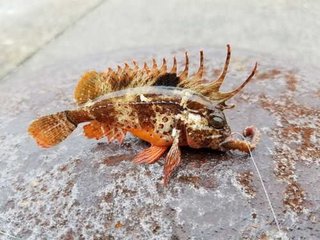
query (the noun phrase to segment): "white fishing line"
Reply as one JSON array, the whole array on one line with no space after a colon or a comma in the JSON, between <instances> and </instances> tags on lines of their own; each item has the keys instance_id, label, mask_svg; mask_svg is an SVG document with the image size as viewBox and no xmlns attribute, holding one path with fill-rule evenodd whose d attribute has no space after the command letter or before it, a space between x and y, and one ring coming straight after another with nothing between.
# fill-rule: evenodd
<instances>
[{"instance_id":1,"label":"white fishing line","mask_svg":"<svg viewBox=\"0 0 320 240\"><path fill-rule=\"evenodd\" d=\"M241 137L243 141L245 141L247 145L249 151L250 157L252 161L257 173L263 189L269 205L279 232L281 233L282 232L276 215L268 193L265 186L264 182L263 182L261 174L253 156L249 145L246 141L245 137L241 134L237 132L233 132L233 134L235 134Z\"/></svg>"}]
</instances>

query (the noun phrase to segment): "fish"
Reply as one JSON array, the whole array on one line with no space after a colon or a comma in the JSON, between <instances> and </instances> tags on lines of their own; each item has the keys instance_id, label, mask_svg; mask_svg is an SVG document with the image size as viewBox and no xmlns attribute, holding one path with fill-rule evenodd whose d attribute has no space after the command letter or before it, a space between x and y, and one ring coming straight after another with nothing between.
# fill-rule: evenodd
<instances>
[{"instance_id":1,"label":"fish","mask_svg":"<svg viewBox=\"0 0 320 240\"><path fill-rule=\"evenodd\" d=\"M134 60L133 67L126 63L115 71L110 68L103 72L90 71L83 75L75 88L74 97L78 107L72 110L67 110L38 118L29 125L28 131L40 147L49 148L58 144L68 137L80 124L85 123L83 127L84 135L90 139L99 139L106 137L109 142L117 141L121 144L124 140L127 132L144 141L150 143L150 147L141 151L133 158L133 162L151 164L156 162L167 152L165 159L163 183L167 185L172 174L181 163L181 147L185 146L197 149L206 148L220 151L237 150L248 153L254 149L259 141L259 131L253 126L245 128L244 136L250 138L250 141L234 138L223 111L234 106L225 103L241 91L254 76L257 68L257 62L248 78L240 86L230 92L221 92L220 88L225 78L230 61L231 51L230 45L227 45L227 55L223 69L219 77L215 81L204 82L203 78L204 70L204 62L203 51L200 52L200 67L194 75L189 76L189 60L187 52L185 55L186 61L184 70L178 75L177 70L177 62L174 56L172 70L167 69L166 58L160 68L154 59L151 69L146 63L141 69Z\"/></svg>"}]
</instances>

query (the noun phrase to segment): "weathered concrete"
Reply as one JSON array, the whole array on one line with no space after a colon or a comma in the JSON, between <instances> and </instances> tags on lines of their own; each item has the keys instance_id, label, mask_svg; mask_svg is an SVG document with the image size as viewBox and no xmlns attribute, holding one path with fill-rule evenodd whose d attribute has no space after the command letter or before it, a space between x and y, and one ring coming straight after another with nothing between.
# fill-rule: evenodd
<instances>
[{"instance_id":1,"label":"weathered concrete","mask_svg":"<svg viewBox=\"0 0 320 240\"><path fill-rule=\"evenodd\" d=\"M320 57L320 52L317 48L320 44L319 32L320 26L320 3L315 1L279 1L275 4L273 0L257 1L242 1L232 0L227 2L218 0L202 1L170 0L166 1L132 0L108 0L92 11L85 12L102 1L85 1L81 0L67 1L35 1L10 0L2 2L0 9L4 9L0 15L0 30L1 34L0 47L0 76L12 69L49 41L52 41L30 63L30 68L42 68L44 64L54 64L67 58L82 58L98 52L116 51L128 48L167 46L179 48L183 46L224 46L228 42L236 49L240 48L274 55L280 58L284 57L301 64L317 64ZM65 32L57 37L66 27L83 15L85 16Z\"/></svg>"},{"instance_id":2,"label":"weathered concrete","mask_svg":"<svg viewBox=\"0 0 320 240\"><path fill-rule=\"evenodd\" d=\"M50 239L54 238L71 239L73 235L79 238L112 239L266 239L279 236L256 173L248 156L237 153L220 154L213 152L184 149L182 165L172 179L170 186L165 190L161 184L162 174L162 161L153 165L134 165L130 161L136 153L147 145L130 137L123 146L87 140L81 137L81 127L63 143L52 149L39 149L26 133L27 124L37 116L73 107L72 90L83 70L88 68L101 70L108 66L114 66L133 57L141 63L152 56L160 57L176 55L182 60L184 47L177 51L161 48L140 50L99 54L57 62L31 72L27 64L1 84L0 143L1 148L0 165L0 207L1 213L0 230L23 239ZM225 111L233 130L240 131L247 125L254 124L262 130L261 141L254 154L281 225L282 235L294 239L316 239L320 237L319 192L319 163L320 115L318 70L309 66L299 66L267 56L239 50L235 52L224 89L229 89L245 79L255 60L260 63L258 76L233 102L237 104L236 109ZM224 49L205 49L209 78L215 76L222 65L225 53ZM197 47L191 49L191 61L195 67L198 62Z\"/></svg>"},{"instance_id":3,"label":"weathered concrete","mask_svg":"<svg viewBox=\"0 0 320 240\"><path fill-rule=\"evenodd\" d=\"M184 150L183 163L167 190L161 186L162 162L148 166L138 166L129 162L135 154L147 145L130 137L123 146L86 140L82 137L80 129L61 145L49 150L38 149L26 133L27 124L35 117L74 106L71 98L74 85L81 74L88 69L103 69L135 58L141 61L155 57L171 56L174 51L181 59L186 46L199 46L192 49L192 62L197 63L196 52L200 48L206 49L206 58L210 60L208 76L215 75L224 58L225 43L232 43L234 58L225 88L229 88L245 78L254 61L259 61L260 74L235 101L237 108L226 112L233 130L239 131L249 124L256 124L263 132L261 142L254 154L284 232L282 236L292 239L320 239L320 232L319 152L319 106L320 90L319 69L311 67L319 60L320 3L304 1L260 1L253 4L249 1L147 1L108 0L96 8L101 1L13 1L1 2L0 25L0 76L14 70L0 81L0 238L8 239L7 233L25 239L79 238L112 239L240 239L266 239L279 235L256 174L248 156L235 153L222 154L204 151Z\"/></svg>"},{"instance_id":4,"label":"weathered concrete","mask_svg":"<svg viewBox=\"0 0 320 240\"><path fill-rule=\"evenodd\" d=\"M0 78L15 68L35 53L42 47L53 40L76 22L83 16L89 13L89 12L103 1L99 0L88 1L80 0L67 1L61 0L30 0L26 1L22 0L11 0L9 1L1 1L0 8L0 31L1 35L0 42Z\"/></svg>"}]
</instances>

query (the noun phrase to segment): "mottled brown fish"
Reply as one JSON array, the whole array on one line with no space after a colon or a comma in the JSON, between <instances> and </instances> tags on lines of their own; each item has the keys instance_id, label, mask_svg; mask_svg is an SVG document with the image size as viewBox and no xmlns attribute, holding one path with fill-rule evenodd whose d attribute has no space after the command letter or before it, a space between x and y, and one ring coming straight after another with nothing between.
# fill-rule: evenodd
<instances>
[{"instance_id":1,"label":"mottled brown fish","mask_svg":"<svg viewBox=\"0 0 320 240\"><path fill-rule=\"evenodd\" d=\"M188 146L192 148L209 148L222 151L231 150L239 150L247 153L254 148L258 141L258 132L254 127L246 128L244 135L252 138L251 142L234 139L225 118L223 110L230 107L225 102L237 94L252 78L256 70L257 64L246 81L233 91L223 93L219 91L227 72L231 54L229 45L227 45L227 55L223 71L217 80L205 84L202 79L204 70L203 61L203 51L200 52L200 68L192 77L188 76L189 61L187 53L185 68L182 73L177 74L177 63L174 57L172 70L168 71L165 58L160 69L154 59L152 69L145 64L141 70L135 62L133 68L126 64L124 68L118 67L117 72L109 68L106 72L88 72L80 80L75 90L75 98L79 106L76 110L69 110L42 117L32 122L28 130L40 146L47 148L58 144L71 134L74 129L81 123L88 122L84 127L84 133L86 137L99 139L106 136L110 142L116 140L121 144L128 132L152 145L138 154L133 161L137 163L154 163L168 150L164 167L164 183L167 184L173 171L180 163L181 159L180 146Z\"/></svg>"}]
</instances>

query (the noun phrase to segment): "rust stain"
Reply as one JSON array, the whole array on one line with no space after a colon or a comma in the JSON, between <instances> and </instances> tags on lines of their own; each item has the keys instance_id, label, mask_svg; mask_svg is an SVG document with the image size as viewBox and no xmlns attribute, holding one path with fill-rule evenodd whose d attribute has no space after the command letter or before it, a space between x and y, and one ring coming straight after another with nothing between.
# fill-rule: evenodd
<instances>
[{"instance_id":1,"label":"rust stain","mask_svg":"<svg viewBox=\"0 0 320 240\"><path fill-rule=\"evenodd\" d=\"M278 69L275 68L267 71L262 72L258 72L258 73L256 77L256 78L260 80L264 80L273 79L280 74L281 74L281 71Z\"/></svg>"},{"instance_id":2,"label":"rust stain","mask_svg":"<svg viewBox=\"0 0 320 240\"><path fill-rule=\"evenodd\" d=\"M286 82L289 90L292 91L296 91L297 87L297 82L298 82L296 77L293 73L289 72L289 73L285 75Z\"/></svg>"},{"instance_id":3,"label":"rust stain","mask_svg":"<svg viewBox=\"0 0 320 240\"><path fill-rule=\"evenodd\" d=\"M119 229L120 228L124 226L124 224L123 224L119 221L115 224L115 228Z\"/></svg>"},{"instance_id":4,"label":"rust stain","mask_svg":"<svg viewBox=\"0 0 320 240\"><path fill-rule=\"evenodd\" d=\"M286 189L284 198L283 202L286 207L294 212L298 213L302 213L302 212L305 208L306 199L306 195L304 191L301 187L297 182L293 182L289 184Z\"/></svg>"},{"instance_id":5,"label":"rust stain","mask_svg":"<svg viewBox=\"0 0 320 240\"><path fill-rule=\"evenodd\" d=\"M237 174L236 179L237 183L241 186L242 189L245 194L251 197L253 197L256 195L256 191L253 186L253 172L249 171L244 171L246 172L239 173Z\"/></svg>"},{"instance_id":6,"label":"rust stain","mask_svg":"<svg viewBox=\"0 0 320 240\"><path fill-rule=\"evenodd\" d=\"M319 161L320 157L320 146L313 140L320 136L320 123L319 118L320 114L320 110L315 109L311 109L306 106L301 105L288 98L283 98L276 102L273 101L264 96L260 97L260 103L264 109L268 110L274 114L280 119L281 126L274 128L273 135L276 139L284 139L286 140L277 146L278 150L277 151L278 155L284 155L280 152L287 152L288 156L286 157L293 159L297 159L301 161ZM281 145L287 145L290 149L290 151L286 151Z\"/></svg>"},{"instance_id":7,"label":"rust stain","mask_svg":"<svg viewBox=\"0 0 320 240\"><path fill-rule=\"evenodd\" d=\"M294 162L288 159L284 156L283 157L283 158L277 160L276 163L275 171L274 172L277 178L285 181L290 182L294 180L295 178L295 169Z\"/></svg>"},{"instance_id":8,"label":"rust stain","mask_svg":"<svg viewBox=\"0 0 320 240\"><path fill-rule=\"evenodd\" d=\"M285 95L286 93L276 101L269 99L265 96L261 96L260 99L261 106L276 116L278 123L276 127L274 127L270 135L274 141L275 147L275 153L272 155L275 162L275 168L274 172L276 177L280 180L287 182L286 190L284 191L283 202L287 209L296 213L301 213L307 208L306 203L306 193L299 183L295 174L295 166L296 162L307 163L305 164L315 163L319 163L320 159L320 147L317 143L316 139L320 137L320 120L319 122L320 111L298 103L296 101L293 97ZM296 85L295 78L287 77L286 80L288 87L291 91L295 91Z\"/></svg>"},{"instance_id":9,"label":"rust stain","mask_svg":"<svg viewBox=\"0 0 320 240\"><path fill-rule=\"evenodd\" d=\"M313 145L312 140L311 142L311 138L314 133L314 129L310 128L303 128L301 129L302 133L303 141L303 146L306 147L312 147Z\"/></svg>"},{"instance_id":10,"label":"rust stain","mask_svg":"<svg viewBox=\"0 0 320 240\"><path fill-rule=\"evenodd\" d=\"M107 193L102 196L102 200L105 202L110 203L112 203L113 199L114 198L112 193L110 192Z\"/></svg>"}]
</instances>

